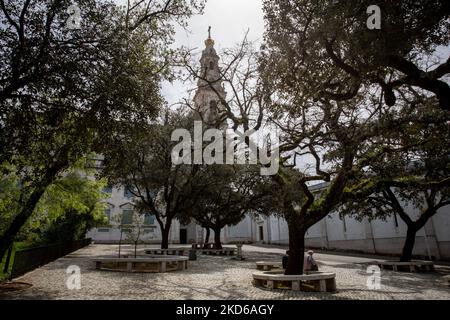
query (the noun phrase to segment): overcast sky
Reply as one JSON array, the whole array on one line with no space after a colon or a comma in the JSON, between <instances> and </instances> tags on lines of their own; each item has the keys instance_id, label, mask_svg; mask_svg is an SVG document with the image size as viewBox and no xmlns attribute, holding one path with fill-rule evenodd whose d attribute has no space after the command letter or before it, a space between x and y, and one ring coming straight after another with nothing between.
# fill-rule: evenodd
<instances>
[{"instance_id":1,"label":"overcast sky","mask_svg":"<svg viewBox=\"0 0 450 320\"><path fill-rule=\"evenodd\" d=\"M204 41L207 37L208 33L208 26L212 26L212 37L215 41L215 48L219 52L224 48L232 47L243 39L245 32L249 29L248 39L257 42L262 41L264 26L262 6L262 0L208 0L203 14L193 16L188 22L188 32L182 28L177 26L174 46L177 47L185 46L195 50L195 53L199 56L204 47ZM173 104L188 96L186 84L177 81L172 84L163 82L162 89L163 94L169 105ZM439 48L438 52L442 63L448 58L450 51L450 47ZM115 0L119 3L126 3L126 0Z\"/></svg>"},{"instance_id":2,"label":"overcast sky","mask_svg":"<svg viewBox=\"0 0 450 320\"><path fill-rule=\"evenodd\" d=\"M248 38L252 41L262 41L264 25L262 7L262 0L208 0L203 15L197 15L192 17L189 21L188 32L178 26L175 38L175 46L186 46L193 49L195 48L198 55L204 48L204 41L208 35L208 26L212 26L211 35L215 42L215 47L218 52L222 49L232 47L243 39L246 31L249 30ZM163 83L163 94L169 104L176 103L182 98L187 96L186 90L186 86L179 82L173 84L167 83Z\"/></svg>"}]
</instances>

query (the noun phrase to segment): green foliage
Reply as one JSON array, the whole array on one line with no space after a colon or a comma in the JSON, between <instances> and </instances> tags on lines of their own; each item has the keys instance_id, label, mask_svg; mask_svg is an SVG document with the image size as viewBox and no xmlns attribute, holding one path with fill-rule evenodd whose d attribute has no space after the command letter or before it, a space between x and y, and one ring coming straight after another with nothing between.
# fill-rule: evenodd
<instances>
[{"instance_id":1,"label":"green foliage","mask_svg":"<svg viewBox=\"0 0 450 320\"><path fill-rule=\"evenodd\" d=\"M89 229L93 227L97 224L102 224L106 222L106 218L104 214L105 205L102 201L105 197L102 190L106 184L102 181L97 181L86 177L82 177L75 173L72 173L59 180L49 187L36 208L35 213L32 217L30 222L32 230L37 228L42 233L38 237L43 241L49 243L83 239Z\"/></svg>"},{"instance_id":2,"label":"green foliage","mask_svg":"<svg viewBox=\"0 0 450 320\"><path fill-rule=\"evenodd\" d=\"M101 154L108 142L127 134L128 130L139 126L143 131L156 114L162 103L159 84L162 79L171 77L170 66L176 52L167 49L173 40L173 22L184 24L186 18L201 8L203 1L166 0L134 3L124 8L111 1L82 0L77 2L81 10L81 27L75 30L66 27L67 10L72 1L46 1L12 1L2 2L0 20L0 72L2 76L0 89L0 163L10 163L23 184L19 198L20 213L16 215L15 222L0 234L0 257L4 254L6 248L34 210L44 192L63 172L89 153L94 152ZM85 207L74 208L83 211Z\"/></svg>"},{"instance_id":3,"label":"green foliage","mask_svg":"<svg viewBox=\"0 0 450 320\"><path fill-rule=\"evenodd\" d=\"M19 204L17 200L20 196L20 179L14 171L12 166L4 162L0 167L1 171L4 174L0 180L0 234L2 234L7 227L9 223L12 219L19 209Z\"/></svg>"},{"instance_id":4,"label":"green foliage","mask_svg":"<svg viewBox=\"0 0 450 320\"><path fill-rule=\"evenodd\" d=\"M266 23L263 65L265 72L278 76L277 84L284 87L284 91L300 99L304 91L312 95L318 100L325 98L337 101L344 101L355 97L369 86L390 106L395 105L398 96L393 91L407 91L412 87L435 95L439 100L441 108L450 110L450 88L444 79L450 70L450 65L446 56L443 62L439 55L438 46L448 46L450 42L450 3L445 0L435 0L419 1L412 0L396 1L385 0L374 3L368 0L327 0L323 1L311 0L288 0L274 1L266 0L263 5ZM381 30L370 30L366 25L368 17L367 8L375 3L381 9ZM430 61L439 66L430 72Z\"/></svg>"},{"instance_id":5,"label":"green foliage","mask_svg":"<svg viewBox=\"0 0 450 320\"><path fill-rule=\"evenodd\" d=\"M41 243L50 243L84 238L86 231L95 224L105 222L104 211L104 205L101 201L106 197L102 190L106 184L103 180L95 180L86 176L89 171L85 172L78 168L74 168L55 181L48 187L35 208L31 217L22 228L17 238L36 244ZM22 194L22 188L16 175L10 174L0 180L0 206L1 228L5 230L18 213L20 209L19 201Z\"/></svg>"},{"instance_id":6,"label":"green foliage","mask_svg":"<svg viewBox=\"0 0 450 320\"><path fill-rule=\"evenodd\" d=\"M340 208L341 214L348 214L360 219L366 217L370 219L387 217L397 214L408 224L413 225L412 217L407 217L402 207L397 204L407 203L409 208L419 213L420 225L437 212L438 209L450 203L450 146L448 142L450 138L450 129L448 125L450 118L449 113L425 105L413 110L403 110L409 113L403 117L415 117L415 121L401 123L396 131L384 135L385 143L389 142L402 152L387 152L381 157L374 157L365 170L355 177L355 183L353 188L348 188L345 192L344 200L345 204Z\"/></svg>"},{"instance_id":7,"label":"green foliage","mask_svg":"<svg viewBox=\"0 0 450 320\"><path fill-rule=\"evenodd\" d=\"M196 189L200 186L207 186L201 194L197 197L193 203L188 215L183 216L181 221L193 218L201 225L206 228L210 228L214 230L221 229L226 226L230 226L235 225L242 221L246 214L255 213L263 207L262 202L264 198L269 198L269 191L264 188L263 181L268 179L259 175L259 166L243 165L203 165L199 169Z\"/></svg>"},{"instance_id":8,"label":"green foliage","mask_svg":"<svg viewBox=\"0 0 450 320\"><path fill-rule=\"evenodd\" d=\"M145 131L140 128L116 141L104 154L105 160L105 166L102 171L101 175L107 178L111 184L129 186L135 196L134 203L135 207L139 212L153 214L161 225L167 222L170 226L171 221L175 216L183 214L197 194L193 188L193 182L197 172L194 166L184 165L176 166L172 164L171 155L172 149L179 142L171 141L172 130L188 127L191 120L189 116L175 112L166 112L161 115L159 121L154 123Z\"/></svg>"}]
</instances>

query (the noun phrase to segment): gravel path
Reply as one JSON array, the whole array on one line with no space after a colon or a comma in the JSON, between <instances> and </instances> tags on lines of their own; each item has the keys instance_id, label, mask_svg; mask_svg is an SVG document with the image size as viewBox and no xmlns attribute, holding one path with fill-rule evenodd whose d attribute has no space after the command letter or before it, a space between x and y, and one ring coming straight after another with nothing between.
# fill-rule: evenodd
<instances>
[{"instance_id":1,"label":"gravel path","mask_svg":"<svg viewBox=\"0 0 450 320\"><path fill-rule=\"evenodd\" d=\"M446 299L450 299L450 289L443 284L442 275L450 273L447 267L438 267L436 273L398 273L390 271L381 271L381 290L369 290L366 285L368 275L361 263L371 259L336 255L316 254L316 259L321 263L320 270L335 272L338 292L332 293L309 293L280 290L270 291L254 287L251 282L256 260L280 260L285 249L244 245L245 261L232 260L230 256L210 256L198 255L197 261L190 261L188 270L160 274L150 273L133 273L109 272L95 270L90 258L98 256L117 254L118 245L90 245L24 275L14 280L32 283L31 288L13 292L0 292L0 299L171 299L291 299ZM69 290L66 286L67 275L66 268L71 265L78 265L81 270L81 290Z\"/></svg>"}]
</instances>

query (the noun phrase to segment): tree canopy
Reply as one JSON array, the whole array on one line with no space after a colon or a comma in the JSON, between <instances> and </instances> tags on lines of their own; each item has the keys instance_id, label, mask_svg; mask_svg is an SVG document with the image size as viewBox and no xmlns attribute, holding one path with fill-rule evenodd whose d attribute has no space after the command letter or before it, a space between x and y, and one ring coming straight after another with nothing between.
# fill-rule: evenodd
<instances>
[{"instance_id":1,"label":"tree canopy","mask_svg":"<svg viewBox=\"0 0 450 320\"><path fill-rule=\"evenodd\" d=\"M265 47L266 63L272 67L270 71L278 76L278 83L283 86L286 92L297 93L306 90L314 95L317 100L325 98L340 101L352 98L369 86L381 89L380 93L387 105L393 106L404 89L410 87L426 91L438 99L442 109L450 110L450 87L446 81L450 70L450 62L447 57L440 57L439 47L448 46L450 39L449 25L450 4L444 0L413 1L376 1L380 11L381 29L370 30L366 25L369 15L366 10L375 3L366 0L352 1L281 0L283 1L264 1L264 9L266 25L265 36ZM307 87L299 87L298 83L302 83Z\"/></svg>"},{"instance_id":2,"label":"tree canopy","mask_svg":"<svg viewBox=\"0 0 450 320\"><path fill-rule=\"evenodd\" d=\"M171 60L175 52L167 47L173 40L173 23L185 24L185 19L198 10L202 9L202 1L169 0L128 2L124 8L110 1L83 0L78 3L81 11L81 22L78 28L68 28L66 23L69 16L67 10L72 1L61 0L31 1L2 1L0 3L0 144L0 163L10 165L23 182L21 205L22 211L0 237L0 257L29 217L48 186L63 172L82 157L91 152L101 153L109 141L137 126L144 128L157 114L163 102L159 92L159 84L162 79L170 77Z\"/></svg>"}]
</instances>

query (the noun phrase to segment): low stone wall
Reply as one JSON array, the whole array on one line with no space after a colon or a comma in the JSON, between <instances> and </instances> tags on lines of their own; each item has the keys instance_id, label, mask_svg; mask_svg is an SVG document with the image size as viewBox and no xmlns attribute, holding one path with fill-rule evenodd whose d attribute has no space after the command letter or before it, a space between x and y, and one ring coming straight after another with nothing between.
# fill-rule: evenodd
<instances>
[{"instance_id":1,"label":"low stone wall","mask_svg":"<svg viewBox=\"0 0 450 320\"><path fill-rule=\"evenodd\" d=\"M184 255L188 255L190 249L182 247L180 248L159 249L146 249L143 251L147 254L154 255L180 255L180 256Z\"/></svg>"},{"instance_id":2,"label":"low stone wall","mask_svg":"<svg viewBox=\"0 0 450 320\"><path fill-rule=\"evenodd\" d=\"M193 249L189 248L171 248L167 249L146 249L143 251L147 254L158 255L188 255L190 250L194 250ZM229 248L225 247L221 249L194 249L198 253L209 255L228 255L232 256L236 254L236 249L234 248Z\"/></svg>"},{"instance_id":3,"label":"low stone wall","mask_svg":"<svg viewBox=\"0 0 450 320\"><path fill-rule=\"evenodd\" d=\"M373 261L366 264L369 265L378 265L382 269L386 269L396 271L416 272L419 271L425 272L430 271L434 271L434 263L431 261L424 261L414 260L407 262L396 261L388 260L382 260L378 261Z\"/></svg>"},{"instance_id":4,"label":"low stone wall","mask_svg":"<svg viewBox=\"0 0 450 320\"><path fill-rule=\"evenodd\" d=\"M199 252L203 254L210 255L228 255L232 256L235 255L236 251L236 249L232 248L224 248L220 249L202 249L196 250Z\"/></svg>"}]
</instances>

